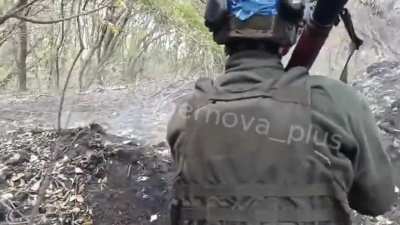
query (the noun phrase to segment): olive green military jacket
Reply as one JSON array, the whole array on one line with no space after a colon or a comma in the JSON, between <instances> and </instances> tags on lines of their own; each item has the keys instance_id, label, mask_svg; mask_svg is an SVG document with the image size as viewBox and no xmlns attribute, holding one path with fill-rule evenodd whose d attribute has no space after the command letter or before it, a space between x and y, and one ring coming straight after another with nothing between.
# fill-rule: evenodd
<instances>
[{"instance_id":1,"label":"olive green military jacket","mask_svg":"<svg viewBox=\"0 0 400 225\"><path fill-rule=\"evenodd\" d=\"M348 190L348 206L362 214L376 216L388 211L395 198L394 187L389 160L382 147L375 121L365 101L347 85L335 80L320 76L310 76L308 80L311 96L311 119L312 125L330 134L335 134L337 139L337 146L340 146L340 152L330 155L336 170L341 171L338 176L342 181L345 190ZM216 83L227 85L240 85L235 74L241 71L250 71L254 75L271 79L276 79L285 74L279 58L264 52L254 51L246 51L234 55L229 58L226 67L226 75L216 79ZM182 108L178 107L168 126L167 137L174 160L179 163L182 159L182 145L188 126L186 117L182 115ZM205 90L197 89L193 91L195 95ZM180 102L184 104L189 95ZM312 202L307 202L303 204L312 204ZM243 83L247 83L244 78Z\"/></svg>"}]
</instances>

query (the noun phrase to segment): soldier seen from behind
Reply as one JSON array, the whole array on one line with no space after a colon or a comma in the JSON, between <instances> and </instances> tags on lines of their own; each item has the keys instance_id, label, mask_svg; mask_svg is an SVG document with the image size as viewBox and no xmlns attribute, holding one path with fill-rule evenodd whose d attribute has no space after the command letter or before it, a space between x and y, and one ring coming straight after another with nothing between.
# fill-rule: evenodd
<instances>
[{"instance_id":1,"label":"soldier seen from behind","mask_svg":"<svg viewBox=\"0 0 400 225\"><path fill-rule=\"evenodd\" d=\"M206 15L206 24L213 33L217 43L224 45L228 57L225 74L214 79L201 79L197 81L193 93L181 101L169 124L167 137L177 169L177 176L173 187L174 199L171 205L171 225L260 225L264 224L307 225L350 225L351 208L365 215L378 216L389 210L395 199L395 195L390 163L382 148L374 118L363 99L347 84L321 76L310 76L306 67L296 67L286 70L281 62L283 51L296 43L299 26L303 23L304 2L300 0L209 0ZM318 7L323 10L315 13L308 23L324 28L330 26L343 8L345 2L320 0Z\"/></svg>"}]
</instances>

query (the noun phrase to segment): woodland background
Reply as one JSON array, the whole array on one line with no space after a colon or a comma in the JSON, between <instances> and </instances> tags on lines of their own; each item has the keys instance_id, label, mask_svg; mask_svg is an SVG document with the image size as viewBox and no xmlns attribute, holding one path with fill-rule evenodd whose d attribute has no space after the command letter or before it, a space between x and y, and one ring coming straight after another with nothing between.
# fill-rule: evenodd
<instances>
[{"instance_id":1,"label":"woodland background","mask_svg":"<svg viewBox=\"0 0 400 225\"><path fill-rule=\"evenodd\" d=\"M189 77L206 76L215 75L222 71L225 58L222 48L213 42L210 34L203 24L203 13L206 0L0 0L0 91L24 91L28 89L34 92L44 93L62 90L67 80L69 87L83 91L95 86L114 86L123 85L135 88L141 80L149 78L168 77L171 82ZM362 50L357 53L350 67L353 77L361 77L369 64L386 59L397 59L400 55L400 38L395 35L400 25L400 2L392 0L352 0L347 4L353 14L357 31L366 42ZM349 39L341 25L332 34L314 67L315 73L337 77L345 60L349 44Z\"/></svg>"},{"instance_id":2,"label":"woodland background","mask_svg":"<svg viewBox=\"0 0 400 225\"><path fill-rule=\"evenodd\" d=\"M213 77L223 72L223 65L226 58L222 47L215 44L203 23L204 0L0 0L0 225L28 224L33 225L105 225L116 224L165 225L170 201L170 183L175 173L165 138L166 126L177 99L192 89L194 80L201 76ZM400 37L400 0L350 0L347 5L352 13L356 29L365 44L353 57L349 69L352 86L367 100L379 127L385 149L392 161L397 186L400 187ZM331 34L311 72L338 79L347 56L350 42L343 26L339 25ZM400 225L399 203L383 217L371 218L354 214L354 225Z\"/></svg>"},{"instance_id":3,"label":"woodland background","mask_svg":"<svg viewBox=\"0 0 400 225\"><path fill-rule=\"evenodd\" d=\"M70 81L70 87L85 91L93 85L123 85L136 86L143 77L168 76L172 79L179 79L188 75L193 76L200 73L207 75L221 69L224 58L222 48L214 44L207 29L203 26L202 13L205 4L199 0L137 0L131 1L117 0L1 0L0 8L0 90L34 90L39 92L61 90L68 77Z\"/></svg>"}]
</instances>

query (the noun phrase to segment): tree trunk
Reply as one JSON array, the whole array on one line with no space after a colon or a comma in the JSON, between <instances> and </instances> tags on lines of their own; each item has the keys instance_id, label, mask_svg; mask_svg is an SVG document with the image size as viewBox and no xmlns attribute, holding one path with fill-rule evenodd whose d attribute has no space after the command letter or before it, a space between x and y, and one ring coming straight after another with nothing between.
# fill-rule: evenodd
<instances>
[{"instance_id":1,"label":"tree trunk","mask_svg":"<svg viewBox=\"0 0 400 225\"><path fill-rule=\"evenodd\" d=\"M18 58L17 62L18 74L18 90L21 91L26 91L27 89L27 68L26 63L28 52L28 34L27 23L23 21L21 21L18 28L19 29L18 38L19 42L18 45ZM19 2L19 6L21 6L27 4L27 0L20 0ZM22 14L24 13L23 11Z\"/></svg>"}]
</instances>

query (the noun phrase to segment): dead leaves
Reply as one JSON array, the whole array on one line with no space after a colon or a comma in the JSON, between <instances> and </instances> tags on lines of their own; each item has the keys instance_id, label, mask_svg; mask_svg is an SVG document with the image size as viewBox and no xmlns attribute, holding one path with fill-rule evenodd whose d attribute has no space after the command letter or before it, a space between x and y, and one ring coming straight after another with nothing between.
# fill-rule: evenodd
<instances>
[{"instance_id":1,"label":"dead leaves","mask_svg":"<svg viewBox=\"0 0 400 225\"><path fill-rule=\"evenodd\" d=\"M79 138L72 140L78 133L64 134L66 138L59 138L54 132L48 131L34 132L19 130L8 135L4 138L0 138L0 182L0 200L3 207L7 210L4 220L9 224L23 224L29 221L32 209L38 199L43 183L45 171L49 170L49 184L44 193L44 200L39 207L39 212L37 218L34 218L35 224L84 224L89 225L93 224L91 217L91 212L88 208L85 198L85 190L87 179L92 175L82 165L95 167L90 160L86 160L85 163L81 163L82 158L79 153L70 153L79 147L79 143L71 146L60 143L62 147L62 157L57 157L51 171L49 167L53 158L53 154L51 146L57 141L68 143L77 142ZM101 144L97 138L90 142L94 143L90 145L94 148L100 148ZM102 164L97 161L98 165Z\"/></svg>"}]
</instances>

